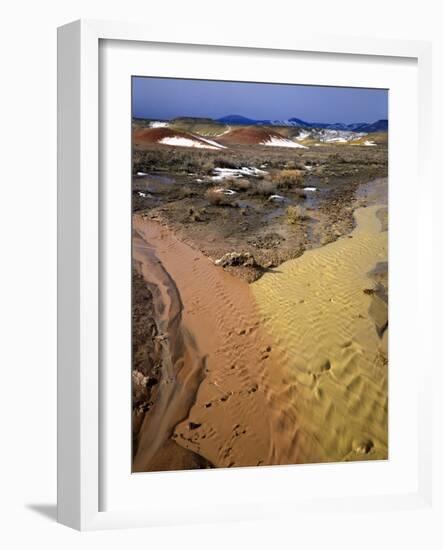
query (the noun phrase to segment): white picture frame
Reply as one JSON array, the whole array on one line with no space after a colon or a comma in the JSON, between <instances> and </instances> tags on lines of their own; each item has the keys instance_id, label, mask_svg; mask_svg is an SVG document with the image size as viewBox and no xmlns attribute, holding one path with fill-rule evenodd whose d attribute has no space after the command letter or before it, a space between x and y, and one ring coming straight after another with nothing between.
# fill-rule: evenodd
<instances>
[{"instance_id":1,"label":"white picture frame","mask_svg":"<svg viewBox=\"0 0 443 550\"><path fill-rule=\"evenodd\" d=\"M145 25L96 21L78 21L60 28L58 35L58 137L58 280L58 518L60 523L81 530L145 526L231 519L247 519L290 515L296 509L306 512L333 507L335 511L430 507L432 502L431 398L429 394L432 359L430 337L423 330L421 344L429 349L417 378L417 475L413 490L376 494L314 496L295 501L278 492L267 504L267 496L252 497L247 508L233 494L218 503L203 503L189 509L179 503L169 514L165 508L128 507L126 502L104 511L100 486L103 481L103 415L107 411L100 403L102 370L100 347L102 289L100 283L102 261L100 211L102 207L100 191L100 149L100 44L104 41L125 42L129 48L137 43L187 45L191 43L185 29L171 33ZM211 33L192 37L192 45L211 56L214 47L228 48L231 55L248 51L270 51L282 56L289 52L390 59L394 67L397 60L413 59L417 68L418 98L418 139L414 149L417 161L419 185L430 184L429 146L431 122L431 44L423 42L337 37L318 37L297 33L297 38L259 38L255 41L239 36L226 37L211 28ZM284 483L289 470L269 468L263 479L267 483ZM424 247L420 250L421 280L429 276L431 248ZM420 313L426 315L430 289L420 286ZM173 473L176 484L191 477L195 485L197 472ZM420 231L429 231L432 226L430 218L422 215ZM240 474L239 470L228 473L237 480L254 474ZM162 478L157 477L156 485L162 484Z\"/></svg>"}]
</instances>

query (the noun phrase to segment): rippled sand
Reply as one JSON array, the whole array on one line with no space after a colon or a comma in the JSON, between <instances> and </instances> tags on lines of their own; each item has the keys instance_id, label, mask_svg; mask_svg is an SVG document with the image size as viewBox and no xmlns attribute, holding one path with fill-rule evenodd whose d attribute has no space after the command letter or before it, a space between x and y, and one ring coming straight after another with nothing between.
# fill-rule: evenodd
<instances>
[{"instance_id":1,"label":"rippled sand","mask_svg":"<svg viewBox=\"0 0 443 550\"><path fill-rule=\"evenodd\" d=\"M356 230L333 243L305 252L301 257L284 263L251 285L227 273L198 251L180 240L166 227L137 215L134 219L134 259L138 270L153 290L163 353L163 370L155 405L146 416L140 431L140 442L134 461L134 470L141 471L212 466L221 467L305 463L388 458L387 297L377 290L381 280L386 287L387 246L387 210L377 194L377 205L355 210ZM377 182L377 193L386 189L386 180Z\"/></svg>"},{"instance_id":2,"label":"rippled sand","mask_svg":"<svg viewBox=\"0 0 443 550\"><path fill-rule=\"evenodd\" d=\"M140 444L134 460L134 470L139 471L182 468L182 458L174 462L171 440L180 447L198 454L217 467L248 466L280 463L274 448L283 446L275 443L274 423L267 397L267 389L272 385L280 364L273 349L272 340L263 329L257 306L248 284L224 271L198 251L178 239L169 229L135 215L133 250L137 268L149 283L159 289L155 294L156 306L161 323L165 358L157 401L143 422L140 433ZM279 438L286 439L286 434L282 433Z\"/></svg>"},{"instance_id":3,"label":"rippled sand","mask_svg":"<svg viewBox=\"0 0 443 550\"><path fill-rule=\"evenodd\" d=\"M297 418L304 437L301 450L307 461L336 461L350 459L387 458L387 369L385 342L381 340L373 318L369 313L373 301L369 289L374 288L374 281L367 275L378 263L387 261L388 232L383 230L379 205L358 209L355 214L358 227L351 234L321 248L309 251L299 258L284 263L273 273L266 274L251 286L265 325L283 359L283 376L281 388L270 398L281 407L281 414L289 431L292 419ZM298 388L304 388L292 397L288 397Z\"/></svg>"}]
</instances>

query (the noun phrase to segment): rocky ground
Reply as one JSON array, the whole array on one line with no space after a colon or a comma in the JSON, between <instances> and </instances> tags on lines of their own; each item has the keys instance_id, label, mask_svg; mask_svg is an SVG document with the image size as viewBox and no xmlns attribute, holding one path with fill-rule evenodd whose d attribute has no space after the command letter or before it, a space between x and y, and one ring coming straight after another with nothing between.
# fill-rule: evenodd
<instances>
[{"instance_id":1,"label":"rocky ground","mask_svg":"<svg viewBox=\"0 0 443 550\"><path fill-rule=\"evenodd\" d=\"M150 409L155 398L155 390L160 378L161 370L161 349L158 343L158 331L156 323L152 294L142 277L134 268L132 278L132 299L133 303L132 312L132 352L133 356L132 365L133 411L133 454L137 447L137 435L145 413Z\"/></svg>"}]
</instances>

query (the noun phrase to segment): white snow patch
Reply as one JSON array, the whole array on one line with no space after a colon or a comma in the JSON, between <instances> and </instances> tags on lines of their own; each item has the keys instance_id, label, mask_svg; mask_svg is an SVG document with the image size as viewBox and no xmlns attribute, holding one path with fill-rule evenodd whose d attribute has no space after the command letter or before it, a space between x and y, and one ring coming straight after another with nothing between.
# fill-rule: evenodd
<instances>
[{"instance_id":1,"label":"white snow patch","mask_svg":"<svg viewBox=\"0 0 443 550\"><path fill-rule=\"evenodd\" d=\"M311 165L306 165L305 164L304 169L309 171L313 169L313 166Z\"/></svg>"},{"instance_id":2,"label":"white snow patch","mask_svg":"<svg viewBox=\"0 0 443 550\"><path fill-rule=\"evenodd\" d=\"M197 148L214 149L218 149L220 146L214 146L197 140L175 136L165 137L159 140L159 143L172 146L189 147Z\"/></svg>"},{"instance_id":3,"label":"white snow patch","mask_svg":"<svg viewBox=\"0 0 443 550\"><path fill-rule=\"evenodd\" d=\"M138 171L136 175L142 177L150 175L144 172L142 172Z\"/></svg>"},{"instance_id":4,"label":"white snow patch","mask_svg":"<svg viewBox=\"0 0 443 550\"><path fill-rule=\"evenodd\" d=\"M317 191L317 188L315 187L304 187L303 190L306 191L313 192Z\"/></svg>"},{"instance_id":5,"label":"white snow patch","mask_svg":"<svg viewBox=\"0 0 443 550\"><path fill-rule=\"evenodd\" d=\"M138 192L138 195L141 197L146 197L147 195L146 193L142 192Z\"/></svg>"},{"instance_id":6,"label":"white snow patch","mask_svg":"<svg viewBox=\"0 0 443 550\"><path fill-rule=\"evenodd\" d=\"M262 145L279 147L300 148L308 148L302 144L296 143L288 139L280 138L276 137L272 137L268 140L264 141L261 143Z\"/></svg>"},{"instance_id":7,"label":"white snow patch","mask_svg":"<svg viewBox=\"0 0 443 550\"><path fill-rule=\"evenodd\" d=\"M307 138L311 135L311 132L307 131L301 131L299 135L296 138L296 140L301 141Z\"/></svg>"},{"instance_id":8,"label":"white snow patch","mask_svg":"<svg viewBox=\"0 0 443 550\"><path fill-rule=\"evenodd\" d=\"M201 136L199 136L199 139L209 144L210 145L214 146L216 148L226 148L226 146L220 144L214 141L208 139Z\"/></svg>"},{"instance_id":9,"label":"white snow patch","mask_svg":"<svg viewBox=\"0 0 443 550\"><path fill-rule=\"evenodd\" d=\"M242 167L239 169L242 175L255 176L266 175L267 171L254 167Z\"/></svg>"},{"instance_id":10,"label":"white snow patch","mask_svg":"<svg viewBox=\"0 0 443 550\"><path fill-rule=\"evenodd\" d=\"M222 132L218 134L217 133L217 137L220 137L230 132L231 130L231 126L228 126L227 129Z\"/></svg>"},{"instance_id":11,"label":"white snow patch","mask_svg":"<svg viewBox=\"0 0 443 550\"><path fill-rule=\"evenodd\" d=\"M221 187L219 188L215 188L212 190L216 193L221 193L227 196L231 196L236 194L237 192L233 190Z\"/></svg>"},{"instance_id":12,"label":"white snow patch","mask_svg":"<svg viewBox=\"0 0 443 550\"><path fill-rule=\"evenodd\" d=\"M276 194L269 196L269 200L279 201L283 201L286 199L283 196Z\"/></svg>"},{"instance_id":13,"label":"white snow patch","mask_svg":"<svg viewBox=\"0 0 443 550\"><path fill-rule=\"evenodd\" d=\"M157 128L168 127L169 125L169 123L168 122L160 121L152 121L149 126L152 128Z\"/></svg>"},{"instance_id":14,"label":"white snow patch","mask_svg":"<svg viewBox=\"0 0 443 550\"><path fill-rule=\"evenodd\" d=\"M279 126L294 127L300 126L300 123L296 121L290 120L281 120L275 119L277 120L272 120L270 121L271 125L275 126Z\"/></svg>"},{"instance_id":15,"label":"white snow patch","mask_svg":"<svg viewBox=\"0 0 443 550\"><path fill-rule=\"evenodd\" d=\"M313 133L313 137L319 139L319 141L326 143L345 143L354 141L363 137L368 134L361 132L356 132L344 130L323 129Z\"/></svg>"},{"instance_id":16,"label":"white snow patch","mask_svg":"<svg viewBox=\"0 0 443 550\"><path fill-rule=\"evenodd\" d=\"M363 145L366 146L375 146L377 145L374 141L370 140L366 140Z\"/></svg>"},{"instance_id":17,"label":"white snow patch","mask_svg":"<svg viewBox=\"0 0 443 550\"><path fill-rule=\"evenodd\" d=\"M249 176L253 177L267 174L267 172L259 169L255 167L242 167L237 169L223 168L218 168L218 167L214 169L215 175L210 178L214 181L220 181L226 178L240 178L244 176Z\"/></svg>"}]
</instances>

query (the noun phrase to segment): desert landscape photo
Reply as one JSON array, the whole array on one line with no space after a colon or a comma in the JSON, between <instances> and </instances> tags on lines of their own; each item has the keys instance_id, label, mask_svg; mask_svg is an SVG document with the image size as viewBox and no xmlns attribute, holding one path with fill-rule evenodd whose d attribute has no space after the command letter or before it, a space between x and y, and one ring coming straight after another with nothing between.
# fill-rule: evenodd
<instances>
[{"instance_id":1,"label":"desert landscape photo","mask_svg":"<svg viewBox=\"0 0 443 550\"><path fill-rule=\"evenodd\" d=\"M388 90L277 84L132 77L132 442L133 472L142 472L376 460L388 459Z\"/></svg>"}]
</instances>

